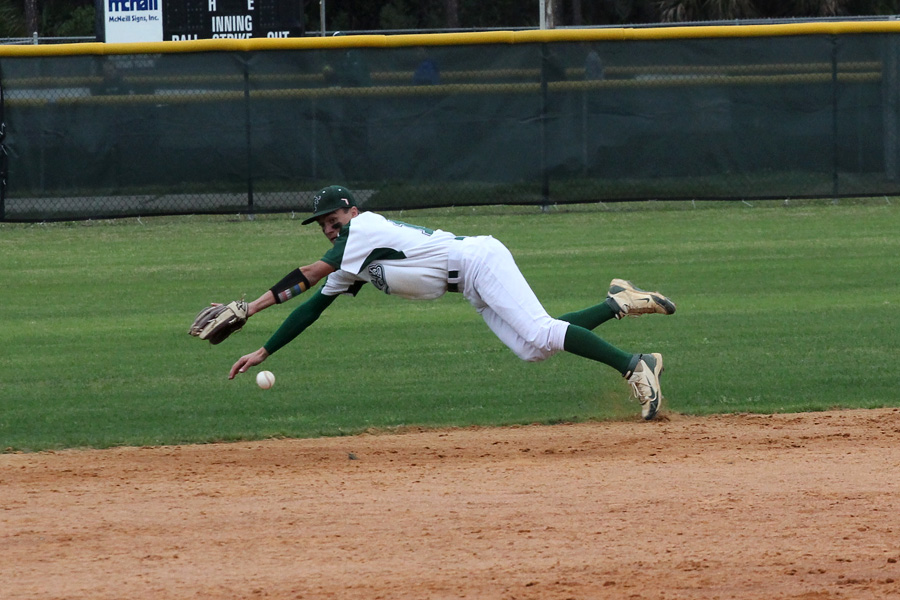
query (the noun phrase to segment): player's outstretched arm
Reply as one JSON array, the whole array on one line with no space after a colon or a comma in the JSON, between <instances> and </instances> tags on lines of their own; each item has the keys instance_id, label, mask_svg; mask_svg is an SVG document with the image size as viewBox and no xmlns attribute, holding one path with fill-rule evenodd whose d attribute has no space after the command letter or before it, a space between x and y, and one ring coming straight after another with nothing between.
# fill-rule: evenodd
<instances>
[{"instance_id":1,"label":"player's outstretched arm","mask_svg":"<svg viewBox=\"0 0 900 600\"><path fill-rule=\"evenodd\" d=\"M249 303L248 304L248 318L253 315L275 304L276 304L274 296L270 290L265 291L259 298Z\"/></svg>"},{"instance_id":2,"label":"player's outstretched arm","mask_svg":"<svg viewBox=\"0 0 900 600\"><path fill-rule=\"evenodd\" d=\"M322 279L335 270L333 267L322 261L318 261L310 265L304 266L294 270L264 293L256 300L249 304L248 317L275 304L280 304L304 292L313 287Z\"/></svg>"},{"instance_id":3,"label":"player's outstretched arm","mask_svg":"<svg viewBox=\"0 0 900 600\"><path fill-rule=\"evenodd\" d=\"M229 379L233 379L238 373L244 373L249 368L262 363L269 355L265 348L263 347L254 352L243 356L232 366L229 376Z\"/></svg>"},{"instance_id":4,"label":"player's outstretched arm","mask_svg":"<svg viewBox=\"0 0 900 600\"><path fill-rule=\"evenodd\" d=\"M264 345L259 350L241 357L232 367L228 379L233 379L237 374L245 372L248 368L260 364L269 356L301 334L308 327L316 321L322 313L338 296L325 296L321 290L317 290L309 299L294 310Z\"/></svg>"}]
</instances>

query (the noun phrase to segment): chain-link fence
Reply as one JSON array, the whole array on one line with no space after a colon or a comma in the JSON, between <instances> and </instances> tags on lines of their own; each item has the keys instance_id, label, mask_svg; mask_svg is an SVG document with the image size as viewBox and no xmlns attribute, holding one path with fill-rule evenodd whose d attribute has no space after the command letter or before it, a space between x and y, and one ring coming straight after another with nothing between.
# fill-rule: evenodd
<instances>
[{"instance_id":1,"label":"chain-link fence","mask_svg":"<svg viewBox=\"0 0 900 600\"><path fill-rule=\"evenodd\" d=\"M7 175L0 215L3 220L46 220L185 213L306 211L316 190L336 182L355 189L370 208L389 209L488 204L547 204L652 199L729 199L892 195L898 192L898 103L897 46L900 23L812 26L683 28L393 36L358 36L234 44L168 42L135 46L90 44L0 53L0 81Z\"/></svg>"},{"instance_id":2,"label":"chain-link fence","mask_svg":"<svg viewBox=\"0 0 900 600\"><path fill-rule=\"evenodd\" d=\"M40 36L36 33L30 37L0 38L0 45L30 45L53 44L86 43L97 41L95 36L56 36L52 37Z\"/></svg>"}]
</instances>

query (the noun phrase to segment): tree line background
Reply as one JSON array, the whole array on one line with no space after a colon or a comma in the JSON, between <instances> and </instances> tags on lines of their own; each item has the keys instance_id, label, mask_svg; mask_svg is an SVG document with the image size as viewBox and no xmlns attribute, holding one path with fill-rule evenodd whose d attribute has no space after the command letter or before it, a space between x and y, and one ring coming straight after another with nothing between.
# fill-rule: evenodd
<instances>
[{"instance_id":1,"label":"tree line background","mask_svg":"<svg viewBox=\"0 0 900 600\"><path fill-rule=\"evenodd\" d=\"M781 18L894 15L900 12L900 0L545 0L552 5L556 26L587 26ZM536 27L539 23L539 0L494 0L487 2L480 0L326 0L326 27L328 31L410 30L515 28ZM36 32L43 37L94 36L94 0L0 0L0 37L27 37ZM295 0L303 3L307 31L314 32L321 29L319 0Z\"/></svg>"}]
</instances>

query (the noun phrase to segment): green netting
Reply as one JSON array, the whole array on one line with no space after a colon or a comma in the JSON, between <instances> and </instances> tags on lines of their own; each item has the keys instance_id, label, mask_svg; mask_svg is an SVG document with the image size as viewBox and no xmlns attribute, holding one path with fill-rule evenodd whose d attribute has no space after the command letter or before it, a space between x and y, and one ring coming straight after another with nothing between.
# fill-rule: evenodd
<instances>
[{"instance_id":1,"label":"green netting","mask_svg":"<svg viewBox=\"0 0 900 600\"><path fill-rule=\"evenodd\" d=\"M539 204L656 199L731 199L892 195L898 193L898 113L897 34L867 34L725 37L372 47L351 45L306 49L0 57L8 177L0 219L35 220L210 212L306 211L317 188L336 182L352 187L372 208L389 209L506 203Z\"/></svg>"}]
</instances>

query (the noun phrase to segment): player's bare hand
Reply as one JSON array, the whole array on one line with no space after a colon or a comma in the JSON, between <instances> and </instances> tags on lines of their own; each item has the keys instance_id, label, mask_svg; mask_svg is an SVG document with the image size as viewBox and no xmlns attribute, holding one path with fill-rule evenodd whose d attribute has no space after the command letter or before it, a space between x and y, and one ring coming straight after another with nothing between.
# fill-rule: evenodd
<instances>
[{"instance_id":1,"label":"player's bare hand","mask_svg":"<svg viewBox=\"0 0 900 600\"><path fill-rule=\"evenodd\" d=\"M243 356L232 366L228 379L233 379L237 374L246 372L246 370L263 362L269 355L265 348L261 348L254 352Z\"/></svg>"}]
</instances>

